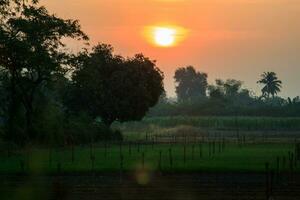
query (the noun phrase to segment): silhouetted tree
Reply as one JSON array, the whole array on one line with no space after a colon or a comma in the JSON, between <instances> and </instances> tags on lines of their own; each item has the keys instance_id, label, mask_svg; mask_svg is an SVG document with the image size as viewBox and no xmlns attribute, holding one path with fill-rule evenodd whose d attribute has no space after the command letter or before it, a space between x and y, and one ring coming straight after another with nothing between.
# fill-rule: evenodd
<instances>
[{"instance_id":1,"label":"silhouetted tree","mask_svg":"<svg viewBox=\"0 0 300 200\"><path fill-rule=\"evenodd\" d=\"M145 115L147 111L157 103L164 90L163 85L163 73L156 67L155 62L146 57L141 54L136 55L135 57L126 59L122 57L113 54L113 48L109 45L101 44L93 48L93 52L81 55L79 65L73 76L74 86L74 93L73 108L78 111L78 109L86 110L94 117L100 117L105 124L109 126L115 121L123 122L133 120L141 120Z\"/></svg>"},{"instance_id":2,"label":"silhouetted tree","mask_svg":"<svg viewBox=\"0 0 300 200\"><path fill-rule=\"evenodd\" d=\"M275 94L276 95L281 91L282 83L282 81L278 79L278 78L275 72L265 72L261 75L261 79L256 83L258 83L263 85L262 92L262 96L265 97L269 98L271 94L274 99Z\"/></svg>"},{"instance_id":3,"label":"silhouetted tree","mask_svg":"<svg viewBox=\"0 0 300 200\"><path fill-rule=\"evenodd\" d=\"M208 84L207 81L207 74L205 73L197 72L193 66L187 66L189 67L182 68L178 68L175 73L174 78L177 85L176 88L176 92L178 100L179 101L191 101L197 99L197 98L206 97L206 92Z\"/></svg>"},{"instance_id":4,"label":"silhouetted tree","mask_svg":"<svg viewBox=\"0 0 300 200\"><path fill-rule=\"evenodd\" d=\"M39 90L47 84L55 73L65 73L73 55L63 50L64 44L61 39L66 38L81 39L88 40L87 36L80 30L80 26L76 20L65 20L50 14L45 7L39 7L36 1L9 1L1 0L5 3L1 8L1 13L4 13L0 23L0 64L7 74L9 79L10 89L9 129L11 134L14 124L12 120L16 112L16 105L20 100L25 110L26 128L27 137L31 138L35 138L35 132L33 126L34 103Z\"/></svg>"}]
</instances>

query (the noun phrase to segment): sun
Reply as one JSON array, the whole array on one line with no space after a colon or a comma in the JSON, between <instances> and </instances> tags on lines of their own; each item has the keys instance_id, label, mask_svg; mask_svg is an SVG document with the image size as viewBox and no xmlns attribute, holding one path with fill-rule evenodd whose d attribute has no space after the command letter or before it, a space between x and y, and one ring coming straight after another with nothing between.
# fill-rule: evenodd
<instances>
[{"instance_id":1,"label":"sun","mask_svg":"<svg viewBox=\"0 0 300 200\"><path fill-rule=\"evenodd\" d=\"M156 25L152 26L145 26L143 30L143 34L146 40L151 44L157 47L167 48L176 46L186 38L188 31L187 29L179 26L171 25Z\"/></svg>"},{"instance_id":2,"label":"sun","mask_svg":"<svg viewBox=\"0 0 300 200\"><path fill-rule=\"evenodd\" d=\"M154 37L154 41L158 46L167 47L174 45L176 36L176 30L171 28L161 27L155 27L153 33Z\"/></svg>"}]
</instances>

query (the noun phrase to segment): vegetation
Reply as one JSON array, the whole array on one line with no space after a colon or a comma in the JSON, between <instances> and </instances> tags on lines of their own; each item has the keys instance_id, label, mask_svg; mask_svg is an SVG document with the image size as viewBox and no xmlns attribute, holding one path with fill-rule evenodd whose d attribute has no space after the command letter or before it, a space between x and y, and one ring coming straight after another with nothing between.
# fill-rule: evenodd
<instances>
[{"instance_id":1,"label":"vegetation","mask_svg":"<svg viewBox=\"0 0 300 200\"><path fill-rule=\"evenodd\" d=\"M188 126L198 128L204 130L221 130L234 131L238 130L251 131L296 131L300 130L300 118L283 118L261 117L203 117L181 116L175 116L173 117L148 117L140 122L132 122L121 124L116 123L114 126L120 128L125 131L137 130L141 132L150 131L151 127L157 129L170 128L174 128L182 126Z\"/></svg>"},{"instance_id":2,"label":"vegetation","mask_svg":"<svg viewBox=\"0 0 300 200\"><path fill-rule=\"evenodd\" d=\"M259 84L263 84L262 95L260 96L255 96L255 93L244 87L242 81L231 79L223 80L218 78L213 85L207 85L207 74L198 72L191 66L185 68L178 68L175 74L175 81L177 84L176 90L177 98L176 100L166 98L153 108L148 115L149 116L223 116L240 116L283 117L300 117L300 104L299 97L285 99L278 96L277 95L281 90L282 83L274 72L265 72L262 76L261 80L258 81Z\"/></svg>"},{"instance_id":3,"label":"vegetation","mask_svg":"<svg viewBox=\"0 0 300 200\"><path fill-rule=\"evenodd\" d=\"M121 134L117 131L113 131L109 129L110 124L115 121L141 120L149 108L155 105L163 91L163 74L156 66L154 61L140 54L132 58L124 58L113 54L112 46L103 44L95 47L92 52L84 49L77 55L68 51L64 42L69 39L88 41L88 36L83 33L77 20L63 19L49 13L45 7L40 7L37 0L31 1L14 1L2 0L0 6L1 15L0 22L0 92L1 96L0 119L1 139L24 147L28 144L54 144L58 145L72 143L89 143L98 139L109 138L122 139Z\"/></svg>"},{"instance_id":4,"label":"vegetation","mask_svg":"<svg viewBox=\"0 0 300 200\"><path fill-rule=\"evenodd\" d=\"M206 73L196 72L196 70L191 66L189 66L185 68L178 68L175 73L174 77L175 81L177 84L176 90L177 96L179 102L188 101L193 101L206 96L206 92L208 84L207 79L207 75Z\"/></svg>"},{"instance_id":5,"label":"vegetation","mask_svg":"<svg viewBox=\"0 0 300 200\"><path fill-rule=\"evenodd\" d=\"M177 98L173 100L167 97L163 84L163 74L157 67L155 62L142 54L127 58L114 54L112 45L100 44L90 49L88 43L88 36L82 31L78 20L64 19L49 13L45 7L40 7L37 1L16 1L2 0L0 6L1 17L0 23L0 137L1 144L10 144L22 147L33 145L62 146L81 144L91 144L103 140L123 140L123 135L119 129L127 131L123 128L132 125L131 121L140 121L139 126L149 128L150 126L165 127L189 126L219 130L298 130L298 118L292 118L300 116L300 101L298 97L291 99L284 99L276 95L280 92L282 83L274 72L265 72L261 77L258 83L263 85L262 96L257 96L251 91L244 87L242 81L232 79L224 80L218 78L212 86L207 83L208 74L198 71L192 66L178 68L174 75ZM77 54L68 51L64 42L66 38L83 41L85 45ZM273 118L287 116L291 118ZM115 124L129 122L122 125ZM141 121L146 115L146 120Z\"/></svg>"},{"instance_id":6,"label":"vegetation","mask_svg":"<svg viewBox=\"0 0 300 200\"><path fill-rule=\"evenodd\" d=\"M88 111L94 118L99 117L108 127L115 121L123 122L131 120L141 120L145 115L149 108L154 106L157 102L163 91L163 73L155 66L155 62L145 57L141 54L137 55L133 58L124 58L113 54L113 48L109 45L101 44L93 48L93 52L80 56L82 61L73 74L73 94L66 105L71 105L72 109L76 111Z\"/></svg>"},{"instance_id":7,"label":"vegetation","mask_svg":"<svg viewBox=\"0 0 300 200\"><path fill-rule=\"evenodd\" d=\"M257 83L264 84L264 86L262 89L262 96L269 98L270 98L270 95L274 98L275 95L277 95L277 93L281 91L281 87L282 81L278 80L276 73L272 72L264 72L261 76L261 80L257 81L259 82Z\"/></svg>"},{"instance_id":8,"label":"vegetation","mask_svg":"<svg viewBox=\"0 0 300 200\"><path fill-rule=\"evenodd\" d=\"M183 171L187 172L196 171L207 171L256 172L263 172L265 169L265 163L269 162L272 169L277 170L276 158L280 157L280 170L289 170L288 152L294 151L294 145L290 144L256 144L241 146L234 144L226 143L225 149L220 150L217 142L214 150L210 148L212 143L192 143L186 146L182 144L167 145L163 144L148 145L139 143L121 145L112 145L96 147L91 149L88 147L76 147L73 151L69 148L53 150L49 149L33 149L29 152L9 157L2 155L0 159L1 163L0 168L0 173L24 173L28 172L41 173L78 173L94 171L99 172L119 172L120 170L129 171L134 171L143 168L153 171L161 170L164 171Z\"/></svg>"}]
</instances>

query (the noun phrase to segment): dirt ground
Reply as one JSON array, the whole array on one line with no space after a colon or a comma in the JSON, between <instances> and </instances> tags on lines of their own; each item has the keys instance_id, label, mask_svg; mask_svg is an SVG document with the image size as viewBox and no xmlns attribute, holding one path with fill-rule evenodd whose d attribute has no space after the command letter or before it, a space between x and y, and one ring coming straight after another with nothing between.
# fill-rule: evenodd
<instances>
[{"instance_id":1,"label":"dirt ground","mask_svg":"<svg viewBox=\"0 0 300 200\"><path fill-rule=\"evenodd\" d=\"M45 176L38 175L34 176L16 176L0 175L0 196L2 200L23 199L84 200L96 200L100 199L111 200L214 200L228 200L259 199L263 200L267 198L267 192L271 198L268 199L296 200L300 199L300 174L286 174L276 175L267 182L266 174L262 173L200 173L180 174L176 173L172 174L152 174L146 171L139 171L134 173L124 174L104 174Z\"/></svg>"}]
</instances>

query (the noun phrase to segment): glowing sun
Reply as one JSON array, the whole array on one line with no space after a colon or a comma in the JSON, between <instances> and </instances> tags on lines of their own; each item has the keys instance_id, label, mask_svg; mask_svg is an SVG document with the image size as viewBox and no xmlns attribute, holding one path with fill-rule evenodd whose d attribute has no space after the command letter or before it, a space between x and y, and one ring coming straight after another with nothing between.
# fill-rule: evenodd
<instances>
[{"instance_id":1,"label":"glowing sun","mask_svg":"<svg viewBox=\"0 0 300 200\"><path fill-rule=\"evenodd\" d=\"M164 47L166 47L174 45L175 41L176 34L176 30L171 28L159 27L158 27L154 29L154 40L157 45Z\"/></svg>"},{"instance_id":2,"label":"glowing sun","mask_svg":"<svg viewBox=\"0 0 300 200\"><path fill-rule=\"evenodd\" d=\"M177 45L186 38L187 32L189 32L185 28L177 26L170 26L166 25L164 26L149 26L145 27L144 31L144 35L148 42L155 46L168 48L166 47L172 47Z\"/></svg>"}]
</instances>

